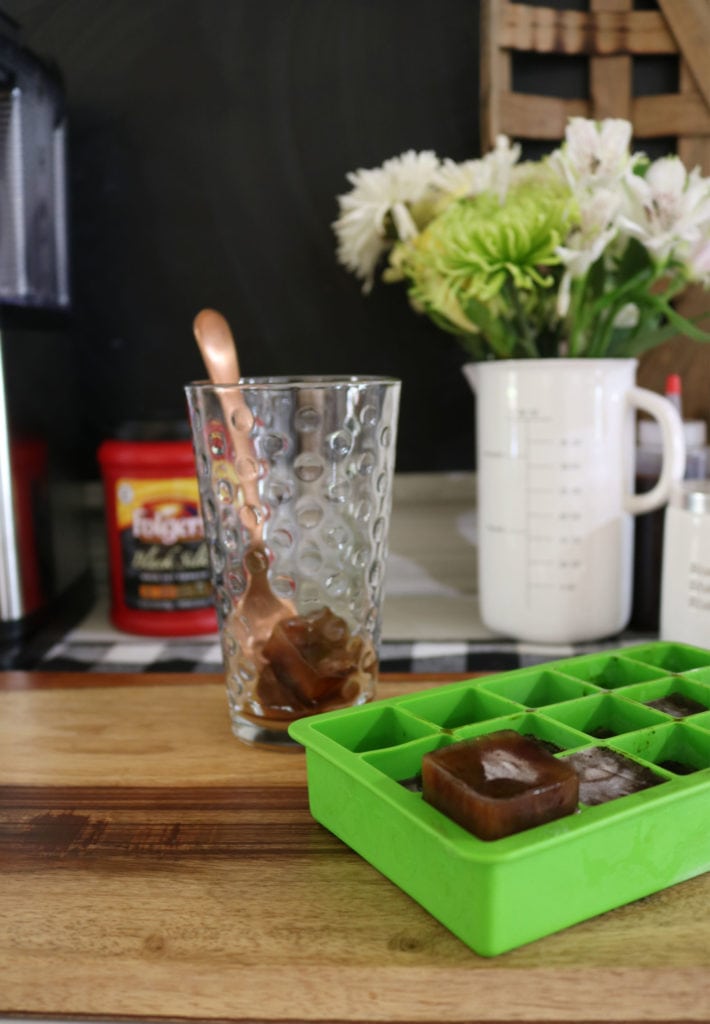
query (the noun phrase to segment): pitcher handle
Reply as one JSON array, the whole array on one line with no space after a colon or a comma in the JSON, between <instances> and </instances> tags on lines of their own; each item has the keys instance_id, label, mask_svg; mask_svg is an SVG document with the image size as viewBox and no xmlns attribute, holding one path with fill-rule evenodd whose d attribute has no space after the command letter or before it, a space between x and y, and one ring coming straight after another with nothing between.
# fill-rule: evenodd
<instances>
[{"instance_id":1,"label":"pitcher handle","mask_svg":"<svg viewBox=\"0 0 710 1024\"><path fill-rule=\"evenodd\" d=\"M685 473L686 449L682 421L677 409L664 397L644 388L634 387L628 392L628 399L631 405L650 414L660 424L662 443L662 461L659 479L652 489L642 494L628 494L625 499L625 509L635 515L648 512L668 502L672 485L682 479Z\"/></svg>"}]
</instances>

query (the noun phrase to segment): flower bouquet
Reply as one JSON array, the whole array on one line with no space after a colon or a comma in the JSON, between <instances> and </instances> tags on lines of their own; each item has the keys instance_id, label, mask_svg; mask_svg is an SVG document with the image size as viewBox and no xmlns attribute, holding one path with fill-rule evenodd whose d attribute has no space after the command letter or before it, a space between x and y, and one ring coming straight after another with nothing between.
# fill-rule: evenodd
<instances>
[{"instance_id":1,"label":"flower bouquet","mask_svg":"<svg viewBox=\"0 0 710 1024\"><path fill-rule=\"evenodd\" d=\"M381 264L385 282L405 282L412 307L458 338L473 360L552 357L635 357L676 333L707 342L710 334L676 311L672 303L690 283L710 284L710 181L697 168L688 172L677 155L652 160L630 148L633 128L627 120L572 118L561 146L537 162L520 161L520 147L501 135L490 154L462 163L440 159L432 152L408 152L377 167L348 174L352 189L339 197L339 216L334 225L339 262L363 281L367 293Z\"/></svg>"}]
</instances>

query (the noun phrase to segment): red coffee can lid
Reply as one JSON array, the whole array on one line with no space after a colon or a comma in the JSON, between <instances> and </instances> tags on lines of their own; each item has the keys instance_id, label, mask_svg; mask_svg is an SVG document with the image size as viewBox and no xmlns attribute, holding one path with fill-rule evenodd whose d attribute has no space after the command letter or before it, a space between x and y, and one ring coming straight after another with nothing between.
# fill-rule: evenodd
<instances>
[{"instance_id":1,"label":"red coffee can lid","mask_svg":"<svg viewBox=\"0 0 710 1024\"><path fill-rule=\"evenodd\" d=\"M195 461L191 441L131 442L115 440L106 440L100 445L98 451L99 464L104 471L110 470L153 469L161 476L171 475L177 471L186 472L193 476L195 472Z\"/></svg>"}]
</instances>

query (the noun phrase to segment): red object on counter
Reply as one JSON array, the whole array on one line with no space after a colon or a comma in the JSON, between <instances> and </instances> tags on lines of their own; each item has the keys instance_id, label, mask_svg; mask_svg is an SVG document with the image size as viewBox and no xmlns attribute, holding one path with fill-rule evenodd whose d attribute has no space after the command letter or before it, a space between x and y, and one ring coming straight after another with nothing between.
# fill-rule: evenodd
<instances>
[{"instance_id":1,"label":"red object on counter","mask_svg":"<svg viewBox=\"0 0 710 1024\"><path fill-rule=\"evenodd\" d=\"M48 482L49 466L49 452L46 440L38 437L19 437L12 439L10 452L13 489L15 524L20 565L23 607L27 613L37 611L48 599L48 583L51 570L51 533L48 526L49 510Z\"/></svg>"},{"instance_id":2,"label":"red object on counter","mask_svg":"<svg viewBox=\"0 0 710 1024\"><path fill-rule=\"evenodd\" d=\"M193 450L190 440L142 441L107 440L101 444L98 455L104 486L111 587L111 621L118 628L132 633L160 636L181 636L215 633L218 628L213 596L207 543L204 536Z\"/></svg>"}]
</instances>

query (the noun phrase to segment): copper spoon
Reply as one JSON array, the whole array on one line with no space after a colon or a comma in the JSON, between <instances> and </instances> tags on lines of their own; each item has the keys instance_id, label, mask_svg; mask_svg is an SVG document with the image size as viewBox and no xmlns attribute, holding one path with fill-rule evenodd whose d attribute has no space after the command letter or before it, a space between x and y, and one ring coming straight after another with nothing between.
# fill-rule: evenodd
<instances>
[{"instance_id":1,"label":"copper spoon","mask_svg":"<svg viewBox=\"0 0 710 1024\"><path fill-rule=\"evenodd\" d=\"M270 637L277 622L297 614L291 602L276 596L271 589L267 576L269 560L263 544L262 517L256 514L252 543L247 551L244 561L248 576L247 589L232 613L235 630L244 630L241 624L244 619L249 623L249 637L240 638L242 646L251 649L257 660L262 645ZM221 313L212 309L202 309L193 321L193 332L210 380L215 385L237 384L240 379L239 361L235 342L229 325ZM234 428L238 415L242 416L247 408L242 395L236 388L223 393L220 398L234 448L236 461L243 458L256 462L253 446L247 434ZM258 511L262 507L256 478L242 481L242 486L245 502Z\"/></svg>"},{"instance_id":2,"label":"copper spoon","mask_svg":"<svg viewBox=\"0 0 710 1024\"><path fill-rule=\"evenodd\" d=\"M241 379L236 345L229 324L220 312L207 308L199 312L193 321L193 331L210 380L214 384L235 384Z\"/></svg>"},{"instance_id":3,"label":"copper spoon","mask_svg":"<svg viewBox=\"0 0 710 1024\"><path fill-rule=\"evenodd\" d=\"M210 380L213 385L236 385L240 380L239 361L235 342L229 324L222 314L212 309L204 309L197 314L193 323L193 331ZM252 443L245 431L236 429L236 423L251 422L251 414L240 391L233 388L220 393L219 398L235 452L235 462L246 460L244 465L256 467L256 457ZM261 545L262 534L260 509L261 505L255 468L253 473L246 473L240 483L245 503L254 509L255 525L253 531L256 544Z\"/></svg>"}]
</instances>

